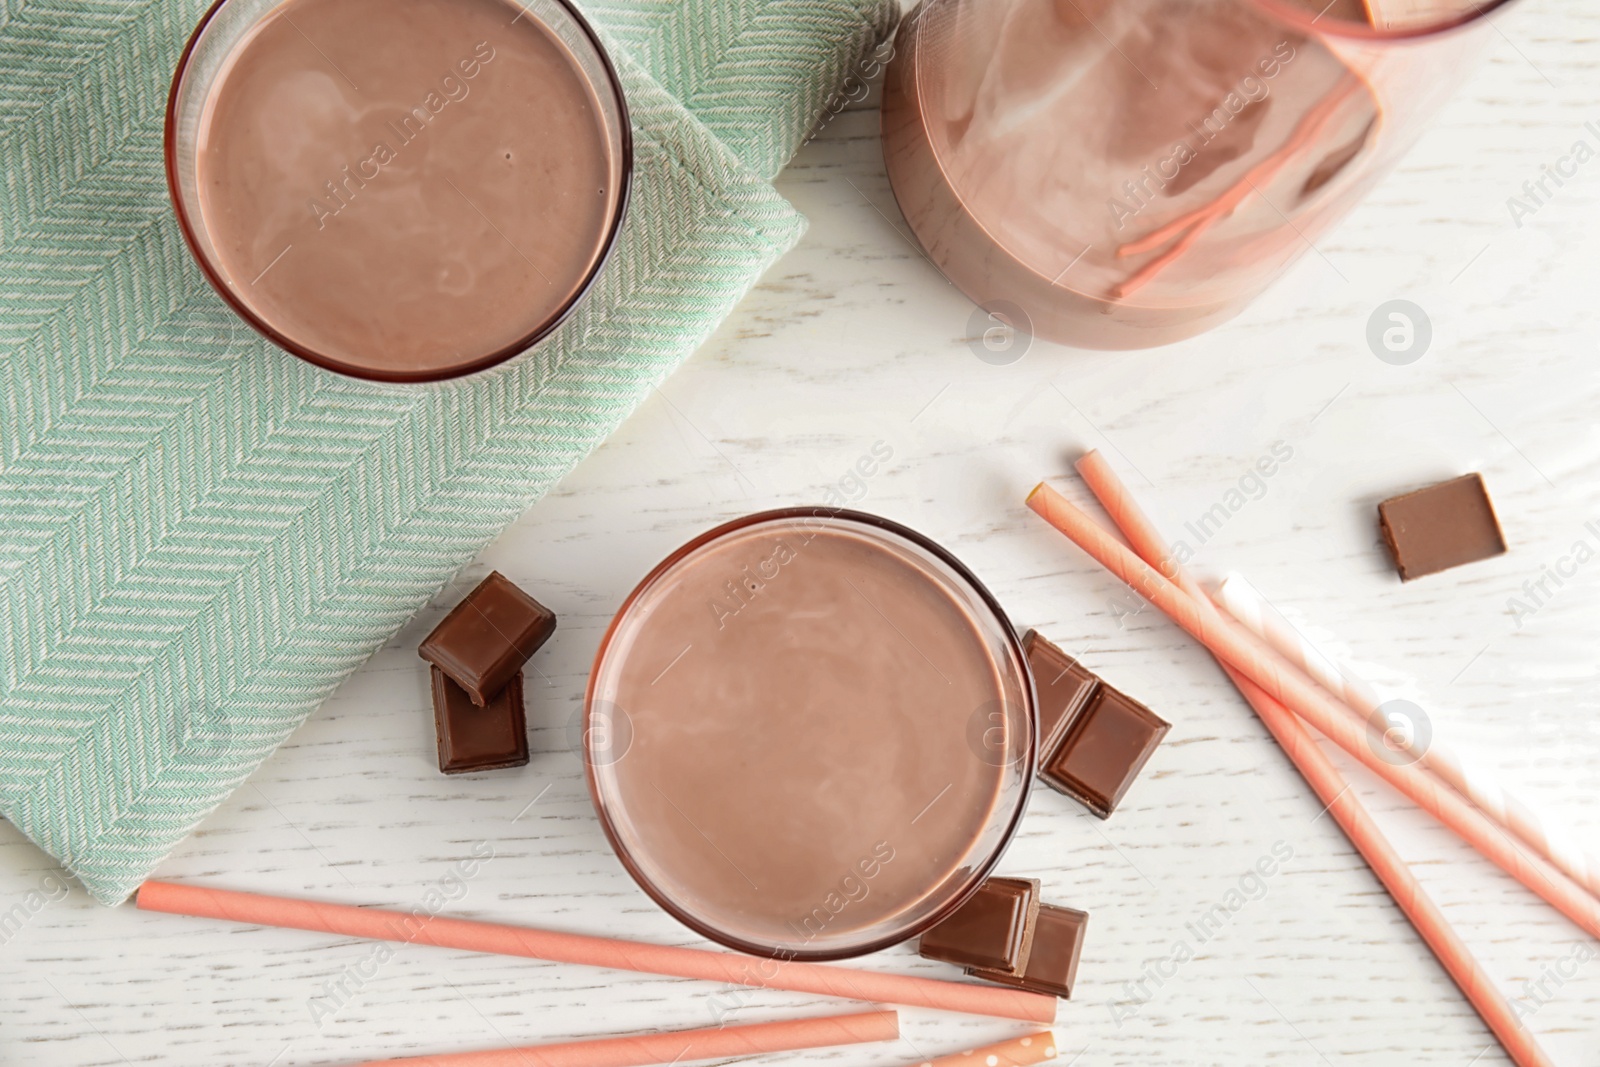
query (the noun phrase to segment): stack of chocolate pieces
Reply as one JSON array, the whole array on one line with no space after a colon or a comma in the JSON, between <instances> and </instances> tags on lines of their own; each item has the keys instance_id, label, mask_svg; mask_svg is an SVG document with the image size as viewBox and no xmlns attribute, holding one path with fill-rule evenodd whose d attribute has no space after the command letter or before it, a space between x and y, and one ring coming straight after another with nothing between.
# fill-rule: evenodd
<instances>
[{"instance_id":1,"label":"stack of chocolate pieces","mask_svg":"<svg viewBox=\"0 0 1600 1067\"><path fill-rule=\"evenodd\" d=\"M498 572L493 572L451 611L419 647L419 656L431 663L431 683L440 771L449 774L522 766L529 762L522 668L557 628L555 615Z\"/></svg>"},{"instance_id":2,"label":"stack of chocolate pieces","mask_svg":"<svg viewBox=\"0 0 1600 1067\"><path fill-rule=\"evenodd\" d=\"M1039 733L1039 776L1054 789L1076 799L1099 818L1109 818L1171 726L1140 703L1100 679L1058 647L1030 629L1023 641L1036 686Z\"/></svg>"},{"instance_id":3,"label":"stack of chocolate pieces","mask_svg":"<svg viewBox=\"0 0 1600 1067\"><path fill-rule=\"evenodd\" d=\"M1063 998L1070 997L1075 980L1088 914L1061 906L1040 903L1038 880L997 877L988 879L973 896L948 918L922 935L919 949L921 956L963 966L967 974L1014 987Z\"/></svg>"}]
</instances>

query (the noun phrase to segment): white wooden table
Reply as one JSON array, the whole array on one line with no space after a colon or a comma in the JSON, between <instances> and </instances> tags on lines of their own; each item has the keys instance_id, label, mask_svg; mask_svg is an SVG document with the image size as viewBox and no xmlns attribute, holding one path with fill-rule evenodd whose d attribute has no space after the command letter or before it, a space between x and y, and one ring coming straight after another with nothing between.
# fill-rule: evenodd
<instances>
[{"instance_id":1,"label":"white wooden table","mask_svg":"<svg viewBox=\"0 0 1600 1067\"><path fill-rule=\"evenodd\" d=\"M608 616L647 568L690 535L745 511L820 499L830 486L947 544L987 581L1020 625L1037 625L1176 724L1122 808L1105 824L1042 789L1001 869L1043 878L1046 895L1092 915L1076 997L1060 1011L1061 1050L1079 1064L1501 1064L1503 1053L1213 663L1152 609L1134 613L1113 582L1021 506L1027 488L1047 476L1081 499L1068 460L1085 446L1104 448L1169 532L1204 512L1279 440L1294 457L1198 551L1197 566L1212 577L1235 568L1431 716L1434 726L1600 848L1600 562L1585 562L1534 615L1518 618L1510 601L1583 540L1600 549L1600 387L1600 159L1591 162L1518 229L1505 201L1580 138L1600 147L1600 10L1563 0L1530 0L1507 18L1481 69L1399 171L1255 307L1229 326L1175 348L1120 355L1035 346L1010 367L980 362L965 339L970 308L909 244L883 176L872 100L832 121L779 180L813 227L707 345L600 449L468 568L450 590L372 660L161 867L162 876L349 902L413 908L439 887L454 913L679 944L698 943L640 893L604 845L571 743L587 669ZM279 1067L712 1023L707 985L405 946L376 969L367 943L99 908L79 890L57 894L51 861L0 823L0 913L30 900L25 922L0 938L0 1063L13 1067L145 1063ZM1434 895L1563 1067L1600 1066L1600 946L1372 779L1356 779ZM419 639L488 568L500 568L560 613L560 631L535 661L530 714L534 760L524 769L448 779L438 774ZM1372 505L1388 494L1470 470L1484 471L1513 547L1506 556L1402 587L1380 547ZM1023 1032L1021 1025L906 1011L901 1043L769 1059L890 1067ZM1370 310L1395 296L1416 301L1435 325L1432 350L1410 367L1380 363L1362 339ZM1280 841L1294 857L1203 944L1189 929ZM826 1012L831 1002L761 991L734 1016L742 1022ZM955 976L901 947L864 962L887 971ZM847 472L879 440L894 458L858 487ZM451 867L481 841L495 852L471 880L451 882Z\"/></svg>"}]
</instances>

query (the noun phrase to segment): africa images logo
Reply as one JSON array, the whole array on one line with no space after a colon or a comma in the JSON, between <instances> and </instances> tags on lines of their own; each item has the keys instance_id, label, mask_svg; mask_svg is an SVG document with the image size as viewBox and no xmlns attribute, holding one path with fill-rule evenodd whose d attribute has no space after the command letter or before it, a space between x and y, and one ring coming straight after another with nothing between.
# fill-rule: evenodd
<instances>
[{"instance_id":1,"label":"africa images logo","mask_svg":"<svg viewBox=\"0 0 1600 1067\"><path fill-rule=\"evenodd\" d=\"M387 128L394 133L396 146L403 148L422 135L450 104L465 101L471 90L469 82L480 74L483 67L495 58L495 49L486 41L477 43L471 56L458 61L454 70L441 76L437 87L428 91L421 102L395 120L387 122ZM399 158L399 152L386 141L376 142L369 155L356 163L353 170L349 164L341 167L342 178L331 179L324 183L325 196L310 198L307 203L319 230L325 228L328 219L339 215L370 182L380 178L384 168Z\"/></svg>"}]
</instances>

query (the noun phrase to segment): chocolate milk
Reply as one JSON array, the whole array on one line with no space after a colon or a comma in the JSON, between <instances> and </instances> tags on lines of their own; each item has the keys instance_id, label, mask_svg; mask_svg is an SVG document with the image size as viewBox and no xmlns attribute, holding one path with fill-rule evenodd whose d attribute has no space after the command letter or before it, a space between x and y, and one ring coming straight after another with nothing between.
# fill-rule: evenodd
<instances>
[{"instance_id":1,"label":"chocolate milk","mask_svg":"<svg viewBox=\"0 0 1600 1067\"><path fill-rule=\"evenodd\" d=\"M804 953L834 951L865 930L921 909L1000 845L1009 813L997 810L1006 776L1018 770L983 754L983 730L1011 730L997 710L1009 693L999 647L926 562L849 530L758 525L696 549L621 615L594 680L593 697L626 725L612 731L619 750L593 770L623 852L682 912L734 939Z\"/></svg>"},{"instance_id":2,"label":"chocolate milk","mask_svg":"<svg viewBox=\"0 0 1600 1067\"><path fill-rule=\"evenodd\" d=\"M259 317L293 344L358 372L436 375L479 362L525 341L575 300L602 255L618 208L622 161L615 158L593 86L569 48L513 0L286 0L237 45L217 77L202 117L198 165L203 219L226 283Z\"/></svg>"},{"instance_id":3,"label":"chocolate milk","mask_svg":"<svg viewBox=\"0 0 1600 1067\"><path fill-rule=\"evenodd\" d=\"M1246 0L927 0L902 27L885 86L883 117L886 165L899 205L929 258L977 303L1007 302L1042 337L1090 347L1123 348L1168 343L1232 317L1306 248L1308 239L1344 211L1362 189L1352 180L1369 156L1380 125L1379 110L1365 83L1320 41L1267 17Z\"/></svg>"}]
</instances>

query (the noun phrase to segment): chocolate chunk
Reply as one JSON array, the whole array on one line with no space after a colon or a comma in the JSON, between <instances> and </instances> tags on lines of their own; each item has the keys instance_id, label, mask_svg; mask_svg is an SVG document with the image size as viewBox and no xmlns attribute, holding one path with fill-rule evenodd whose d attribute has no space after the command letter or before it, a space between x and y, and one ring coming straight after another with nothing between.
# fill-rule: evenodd
<instances>
[{"instance_id":1,"label":"chocolate chunk","mask_svg":"<svg viewBox=\"0 0 1600 1067\"><path fill-rule=\"evenodd\" d=\"M440 771L449 774L522 766L529 762L522 675L518 672L483 708L473 704L466 692L436 666L431 668L432 691Z\"/></svg>"},{"instance_id":2,"label":"chocolate chunk","mask_svg":"<svg viewBox=\"0 0 1600 1067\"><path fill-rule=\"evenodd\" d=\"M1054 788L1078 800L1101 818L1108 818L1171 726L1148 709L1102 681L1068 728L1057 749L1041 759L1041 777Z\"/></svg>"},{"instance_id":3,"label":"chocolate chunk","mask_svg":"<svg viewBox=\"0 0 1600 1067\"><path fill-rule=\"evenodd\" d=\"M1170 726L1143 706L1107 684L1037 632L1030 629L1023 640L1035 684L1040 742L1039 774L1050 786L1080 801L1102 818L1109 816Z\"/></svg>"},{"instance_id":4,"label":"chocolate chunk","mask_svg":"<svg viewBox=\"0 0 1600 1067\"><path fill-rule=\"evenodd\" d=\"M1508 548L1481 475L1474 473L1383 501L1378 507L1381 530L1400 576L1405 581L1505 553Z\"/></svg>"},{"instance_id":5,"label":"chocolate chunk","mask_svg":"<svg viewBox=\"0 0 1600 1067\"><path fill-rule=\"evenodd\" d=\"M1021 974L1015 975L977 968L969 968L966 973L991 981L1062 998L1070 998L1078 966L1088 915L1084 912L1056 905L1043 904L1039 908L1032 945L1026 965Z\"/></svg>"},{"instance_id":6,"label":"chocolate chunk","mask_svg":"<svg viewBox=\"0 0 1600 1067\"><path fill-rule=\"evenodd\" d=\"M418 654L444 672L467 693L473 704L486 705L511 679L556 629L556 616L497 571L492 573L459 603L420 645Z\"/></svg>"},{"instance_id":7,"label":"chocolate chunk","mask_svg":"<svg viewBox=\"0 0 1600 1067\"><path fill-rule=\"evenodd\" d=\"M952 915L922 935L919 950L922 956L970 967L978 967L1008 973L1019 973L1026 963L1033 936L1033 928L1039 909L1037 880L1009 878L990 878Z\"/></svg>"},{"instance_id":8,"label":"chocolate chunk","mask_svg":"<svg viewBox=\"0 0 1600 1067\"><path fill-rule=\"evenodd\" d=\"M1041 763L1054 753L1070 725L1080 712L1099 683L1099 679L1057 646L1030 629L1022 640L1035 682L1037 701L1039 748Z\"/></svg>"}]
</instances>

